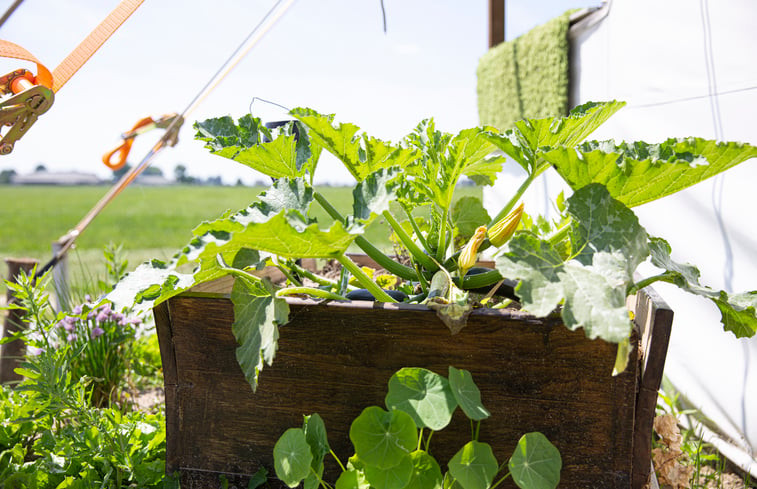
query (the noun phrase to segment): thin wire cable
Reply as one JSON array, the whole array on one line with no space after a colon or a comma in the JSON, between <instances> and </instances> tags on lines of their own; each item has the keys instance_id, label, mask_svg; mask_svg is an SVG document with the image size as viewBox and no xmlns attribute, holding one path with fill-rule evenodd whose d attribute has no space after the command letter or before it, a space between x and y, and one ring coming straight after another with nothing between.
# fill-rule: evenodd
<instances>
[{"instance_id":1,"label":"thin wire cable","mask_svg":"<svg viewBox=\"0 0 757 489\"><path fill-rule=\"evenodd\" d=\"M4 24L21 4L24 0L16 0L6 11L0 19L0 29Z\"/></svg>"},{"instance_id":2,"label":"thin wire cable","mask_svg":"<svg viewBox=\"0 0 757 489\"><path fill-rule=\"evenodd\" d=\"M626 106L626 109L632 109L656 107L661 106L684 102L709 98L713 95L719 96L754 90L757 90L757 85L752 86L716 92L713 94L699 95L679 98L643 104L630 104Z\"/></svg>"},{"instance_id":3,"label":"thin wire cable","mask_svg":"<svg viewBox=\"0 0 757 489\"><path fill-rule=\"evenodd\" d=\"M161 149L165 147L183 122L185 116L195 109L218 85L228 74L264 36L292 5L295 0L279 0L265 15L227 59L181 113L166 129L163 135L142 159L140 163L127 172L98 202L77 225L74 229L59 239L62 246L52 259L43 267L38 270L36 276L39 277L59 262L66 254L77 238L103 209L147 168L152 160Z\"/></svg>"},{"instance_id":4,"label":"thin wire cable","mask_svg":"<svg viewBox=\"0 0 757 489\"><path fill-rule=\"evenodd\" d=\"M725 140L717 88L714 52L712 45L712 34L710 21L708 0L700 0L700 10L704 35L704 51L708 83L710 106L716 138L721 141ZM724 174L719 174L713 184L711 200L718 227L723 241L725 256L723 275L724 289L730 293L733 289L734 264L733 251L723 214ZM749 433L748 424L746 392L749 384L750 352L748 345L744 342L742 346L743 351L744 367L741 400L741 427L744 434Z\"/></svg>"}]
</instances>

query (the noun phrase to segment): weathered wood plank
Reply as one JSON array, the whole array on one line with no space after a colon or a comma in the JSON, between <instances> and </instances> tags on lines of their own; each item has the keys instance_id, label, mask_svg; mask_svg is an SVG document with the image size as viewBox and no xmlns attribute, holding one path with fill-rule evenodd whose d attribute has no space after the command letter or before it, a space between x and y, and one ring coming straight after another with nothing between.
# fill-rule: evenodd
<instances>
[{"instance_id":1,"label":"weathered wood plank","mask_svg":"<svg viewBox=\"0 0 757 489\"><path fill-rule=\"evenodd\" d=\"M363 303L315 305L306 301L292 301L291 322L280 329L279 352L273 366L264 368L257 394L253 394L235 360L236 344L230 329L234 309L228 299L182 296L169 300L170 329L161 327L158 334L170 334L175 354L177 385L173 402L167 399L168 435L176 452L168 455L173 465L189 473L253 474L261 466L272 468L272 446L285 429L302 424L302 415L318 412L324 419L333 449L344 461L353 451L347 435L350 423L367 405L382 405L390 375L403 366L421 366L445 375L449 365L470 370L482 392L482 400L493 416L482 423L480 440L492 443L498 460L507 459L521 434L540 430L561 450L564 465L561 488L630 488L638 362L632 362L627 373L611 378L616 348L603 342L587 340L582 332L570 332L556 319L536 320L520 313L484 312L472 315L469 326L453 337L430 310ZM443 466L471 435L469 424L459 412L450 427L434 435L431 450ZM335 463L327 462L327 474L335 475Z\"/></svg>"}]
</instances>

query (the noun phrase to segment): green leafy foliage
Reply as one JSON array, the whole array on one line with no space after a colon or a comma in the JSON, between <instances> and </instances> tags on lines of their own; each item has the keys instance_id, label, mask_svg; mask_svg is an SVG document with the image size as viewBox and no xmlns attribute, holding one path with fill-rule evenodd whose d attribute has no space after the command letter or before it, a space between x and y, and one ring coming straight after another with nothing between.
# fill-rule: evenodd
<instances>
[{"instance_id":1,"label":"green leafy foliage","mask_svg":"<svg viewBox=\"0 0 757 489\"><path fill-rule=\"evenodd\" d=\"M197 137L215 155L238 161L275 179L272 186L258 196L258 201L237 212L228 212L195 228L193 239L168 263L153 260L123 278L107 298L119 306L133 304L142 309L151 308L194 285L231 274L239 283L231 297L235 304L234 333L240 345L238 355L244 374L255 390L261 370L275 355L279 327L289 321L281 297L304 292L319 300L341 300L352 286L366 289L368 295L390 303L396 300L346 255L348 248L358 246L398 281L391 286L409 293L407 301L427 305L454 334L464 328L477 299L502 305L517 297L524 309L541 318L559 310L568 329L583 328L587 336L625 345L632 328L625 306L628 294L655 280L665 280L713 301L721 310L725 329L739 336L753 336L757 330L757 291L731 294L702 287L691 273L654 252L652 258L666 262L662 275L633 283L638 266L650 256L650 240L630 207L667 196L757 155L756 147L739 143L719 143L698 138L672 139L659 144L582 141L625 104L621 101L581 104L564 117L521 120L503 134L490 127L466 128L454 134L438 130L433 119L422 120L411 133L396 144L368 136L355 124L335 121L334 116L303 107L290 111L296 121L272 132L250 114L235 121L227 116L196 123ZM556 202L559 218L552 223L541 216L519 217L512 227L522 226L509 243L499 239L475 241L478 228L490 228L519 208L518 203L532 182L552 165L576 191L566 202ZM498 149L522 167L528 175L506 203L492 218L478 199L464 199L453 206L453 191L466 177L481 185L492 184L508 160L491 152ZM339 159L355 179L352 214L344 216L313 183L322 149ZM302 284L298 258L335 259L343 267L339 280L308 276L318 285ZM390 226L396 239L398 256L388 256L362 235L367 225L380 218ZM502 279L519 280L514 297L479 298L468 290L494 287ZM496 269L473 277L464 275L486 248L497 257ZM275 266L287 277L281 284L266 284L251 276L265 266ZM398 208L404 212L405 222L394 215ZM467 408L483 415L473 402Z\"/></svg>"},{"instance_id":2,"label":"green leafy foliage","mask_svg":"<svg viewBox=\"0 0 757 489\"><path fill-rule=\"evenodd\" d=\"M491 485L499 469L497 461L489 445L474 440L469 442L460 449L450 461L448 465L450 473L465 489L488 489Z\"/></svg>"},{"instance_id":3,"label":"green leafy foliage","mask_svg":"<svg viewBox=\"0 0 757 489\"><path fill-rule=\"evenodd\" d=\"M458 404L468 417L475 421L479 421L487 418L491 415L481 402L481 397L480 392L473 381L471 373L467 370L455 368L451 366L449 368L449 384L453 395Z\"/></svg>"},{"instance_id":4,"label":"green leafy foliage","mask_svg":"<svg viewBox=\"0 0 757 489\"><path fill-rule=\"evenodd\" d=\"M304 432L301 428L290 428L280 437L274 447L275 470L277 477L290 487L295 487L309 474L313 457Z\"/></svg>"},{"instance_id":5,"label":"green leafy foliage","mask_svg":"<svg viewBox=\"0 0 757 489\"><path fill-rule=\"evenodd\" d=\"M386 398L390 411L370 405L354 420L350 428L350 437L356 452L345 466L337 460L343 470L335 485L337 489L450 489L489 489L497 475L507 464L499 465L490 446L475 439L465 444L448 463L449 473L443 478L440 465L428 450L430 435L426 441L426 449L421 449L423 429L431 427L430 421L446 426L459 401L472 422L490 416L480 401L480 393L468 371L449 367L450 380L423 368L402 368L391 377ZM304 429L296 428L287 430L278 441L274 450L274 460L278 477L292 488L304 479L307 488L310 480L319 479L323 465L314 459L326 453L328 445L322 420L317 414L306 417ZM540 433L530 433L521 439L509 463L511 470L502 480L512 475L521 489L554 489L559 479L561 461L556 448ZM324 481L320 481L324 489L332 487ZM513 467L519 471L516 479ZM555 481L552 486L544 481ZM308 474L306 464L310 464Z\"/></svg>"},{"instance_id":6,"label":"green leafy foliage","mask_svg":"<svg viewBox=\"0 0 757 489\"><path fill-rule=\"evenodd\" d=\"M525 309L541 316L548 314L559 304L563 304L562 317L567 327L574 329L582 327L590 338L598 337L617 343L628 337L631 330L631 324L625 305L627 290L633 283L632 273L648 253L646 234L633 213L621 203L611 198L602 185L590 185L577 191L566 201L568 212L574 219L570 234L572 254L566 261L551 243L528 232L520 232L511 240L508 251L497 259L497 268L502 275L522 279L516 289Z\"/></svg>"},{"instance_id":7,"label":"green leafy foliage","mask_svg":"<svg viewBox=\"0 0 757 489\"><path fill-rule=\"evenodd\" d=\"M254 391L256 390L258 377L265 364L271 365L277 349L279 333L278 326L288 321L289 306L284 299L275 298L268 294L261 295L258 288L248 286L249 282L245 280L237 280L234 284L231 295L234 306L235 321L232 326L232 331L239 345L236 351L236 357L247 379Z\"/></svg>"},{"instance_id":8,"label":"green leafy foliage","mask_svg":"<svg viewBox=\"0 0 757 489\"><path fill-rule=\"evenodd\" d=\"M353 422L350 428L350 439L355 447L356 455L367 465L381 469L387 469L395 466L402 462L417 445L417 436L416 426L411 416L402 411L394 410L388 412L376 406L371 406L364 409L362 413Z\"/></svg>"},{"instance_id":9,"label":"green leafy foliage","mask_svg":"<svg viewBox=\"0 0 757 489\"><path fill-rule=\"evenodd\" d=\"M519 441L515 451L509 462L509 468L515 482L521 487L528 487L534 489L554 489L559 483L562 464L560 453L547 439L543 434L535 432L524 435Z\"/></svg>"},{"instance_id":10,"label":"green leafy foliage","mask_svg":"<svg viewBox=\"0 0 757 489\"><path fill-rule=\"evenodd\" d=\"M575 147L560 147L544 152L542 157L551 164L573 189L577 189L592 183L600 183L606 186L612 196L629 207L640 205L677 192L718 174L746 160L757 156L757 148L748 144L731 142L725 143L697 138L669 139L659 144L648 144L641 142L616 144L612 141L590 141Z\"/></svg>"},{"instance_id":11,"label":"green leafy foliage","mask_svg":"<svg viewBox=\"0 0 757 489\"><path fill-rule=\"evenodd\" d=\"M395 409L403 411L410 415L417 426L438 430L442 429L449 424L457 404L447 379L426 369L418 368L403 368L392 376L389 381L389 387L385 402L388 409Z\"/></svg>"}]
</instances>

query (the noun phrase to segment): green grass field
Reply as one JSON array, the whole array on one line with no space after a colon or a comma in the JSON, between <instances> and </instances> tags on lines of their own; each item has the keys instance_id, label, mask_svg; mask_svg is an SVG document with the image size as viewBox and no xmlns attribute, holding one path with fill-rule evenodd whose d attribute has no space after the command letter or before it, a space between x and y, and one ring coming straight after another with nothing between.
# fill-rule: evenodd
<instances>
[{"instance_id":1,"label":"green grass field","mask_svg":"<svg viewBox=\"0 0 757 489\"><path fill-rule=\"evenodd\" d=\"M194 186L138 187L129 187L103 211L77 240L76 247L69 255L72 279L76 280L77 269L88 274L100 274L102 269L102 248L110 242L122 245L131 270L143 261L152 258L168 259L191 239L191 229L204 220L212 220L225 211L241 209L252 203L263 187L206 187ZM51 244L75 226L89 210L109 189L104 186L59 187L55 186L0 186L0 257L4 258L0 270L1 276L6 277L5 257L29 257L39 259L43 265L51 258ZM351 189L346 187L321 187L320 191L341 212L349 213L352 203ZM374 222L366 232L366 237L381 249L389 249L388 230L382 222ZM479 187L463 187L458 190L459 195L482 195ZM315 203L312 210L321 223L327 214Z\"/></svg>"}]
</instances>

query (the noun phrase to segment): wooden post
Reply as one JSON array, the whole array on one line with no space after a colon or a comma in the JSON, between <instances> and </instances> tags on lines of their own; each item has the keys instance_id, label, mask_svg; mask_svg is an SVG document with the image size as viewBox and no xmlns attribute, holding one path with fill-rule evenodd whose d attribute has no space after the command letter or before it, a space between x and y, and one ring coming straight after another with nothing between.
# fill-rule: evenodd
<instances>
[{"instance_id":1,"label":"wooden post","mask_svg":"<svg viewBox=\"0 0 757 489\"><path fill-rule=\"evenodd\" d=\"M17 340L0 346L0 383L4 383L21 380L21 376L15 373L14 371L24 353L24 342ZM5 259L8 269L8 280L15 282L18 276L22 270L28 273L38 264L38 261L33 259ZM9 310L4 323L3 337L8 337L20 330L24 327L21 311L15 310ZM10 288L7 293L7 303L9 304L15 299Z\"/></svg>"},{"instance_id":2,"label":"wooden post","mask_svg":"<svg viewBox=\"0 0 757 489\"><path fill-rule=\"evenodd\" d=\"M505 0L489 0L489 48L493 47L505 41Z\"/></svg>"}]
</instances>

